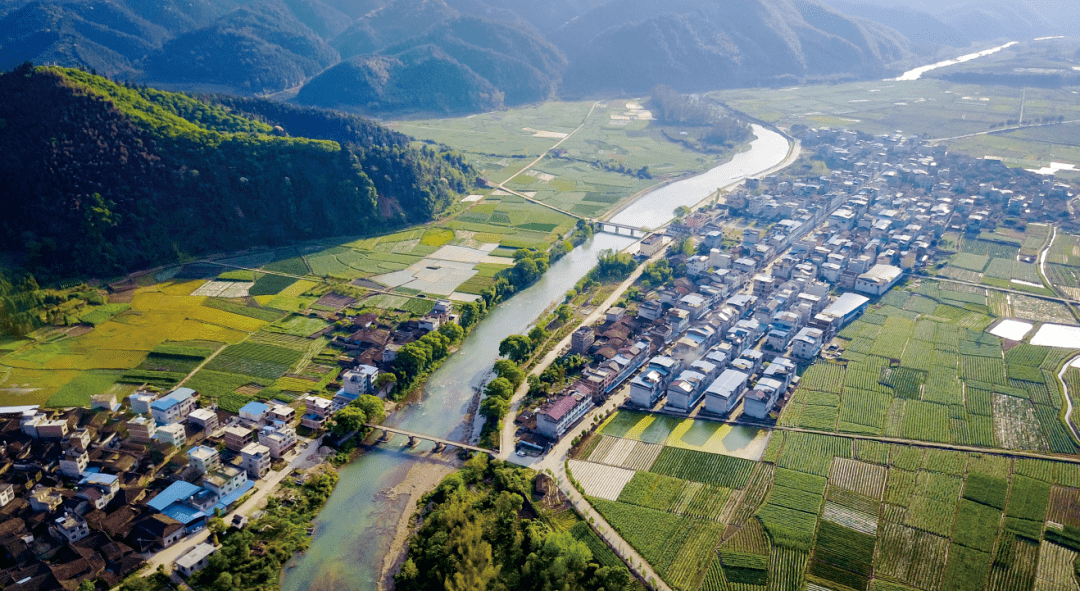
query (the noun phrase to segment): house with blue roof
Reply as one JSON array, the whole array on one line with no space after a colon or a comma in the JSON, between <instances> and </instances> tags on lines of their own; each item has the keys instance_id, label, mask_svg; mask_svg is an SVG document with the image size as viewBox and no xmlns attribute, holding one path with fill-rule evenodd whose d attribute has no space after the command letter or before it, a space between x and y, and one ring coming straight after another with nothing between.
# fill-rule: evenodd
<instances>
[{"instance_id":1,"label":"house with blue roof","mask_svg":"<svg viewBox=\"0 0 1080 591\"><path fill-rule=\"evenodd\" d=\"M178 388L169 394L150 403L150 413L159 425L165 425L175 423L183 420L196 408L197 392L190 388Z\"/></svg>"},{"instance_id":2,"label":"house with blue roof","mask_svg":"<svg viewBox=\"0 0 1080 591\"><path fill-rule=\"evenodd\" d=\"M270 410L270 406L264 403L255 401L251 401L239 409L239 415L241 419L260 425L265 421L266 417Z\"/></svg>"}]
</instances>

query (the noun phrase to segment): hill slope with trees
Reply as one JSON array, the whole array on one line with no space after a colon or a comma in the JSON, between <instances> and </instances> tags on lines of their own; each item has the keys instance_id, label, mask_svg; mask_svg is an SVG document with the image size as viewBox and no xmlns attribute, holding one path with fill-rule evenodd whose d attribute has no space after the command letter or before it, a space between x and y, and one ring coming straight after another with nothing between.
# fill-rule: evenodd
<instances>
[{"instance_id":1,"label":"hill slope with trees","mask_svg":"<svg viewBox=\"0 0 1080 591\"><path fill-rule=\"evenodd\" d=\"M121 85L81 71L57 68L33 68L27 64L0 77L0 172L7 188L0 206L0 249L21 268L48 277L108 275L201 253L335 235L353 235L430 219L470 187L476 175L456 153L410 146L408 137L356 117L252 99L198 100L187 95Z\"/></svg>"}]
</instances>

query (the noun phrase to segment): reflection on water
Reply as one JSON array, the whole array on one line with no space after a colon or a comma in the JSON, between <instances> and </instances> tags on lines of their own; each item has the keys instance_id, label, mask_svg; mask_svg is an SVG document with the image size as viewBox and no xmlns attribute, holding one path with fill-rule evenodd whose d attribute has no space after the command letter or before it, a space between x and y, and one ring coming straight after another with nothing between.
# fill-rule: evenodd
<instances>
[{"instance_id":1,"label":"reflection on water","mask_svg":"<svg viewBox=\"0 0 1080 591\"><path fill-rule=\"evenodd\" d=\"M761 458L768 443L771 431L755 427L734 425L699 419L685 419L636 411L620 410L602 424L599 432L604 435L687 449L733 456L757 461Z\"/></svg>"}]
</instances>

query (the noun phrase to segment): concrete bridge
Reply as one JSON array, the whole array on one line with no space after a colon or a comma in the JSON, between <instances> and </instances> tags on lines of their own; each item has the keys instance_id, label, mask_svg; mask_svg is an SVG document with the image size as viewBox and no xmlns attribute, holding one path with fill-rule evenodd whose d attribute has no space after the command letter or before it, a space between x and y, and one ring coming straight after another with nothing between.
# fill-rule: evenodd
<instances>
[{"instance_id":1,"label":"concrete bridge","mask_svg":"<svg viewBox=\"0 0 1080 591\"><path fill-rule=\"evenodd\" d=\"M642 228L605 221L594 221L595 231L606 233L628 236L636 238L641 238L647 236L649 231Z\"/></svg>"},{"instance_id":2,"label":"concrete bridge","mask_svg":"<svg viewBox=\"0 0 1080 591\"><path fill-rule=\"evenodd\" d=\"M493 456L497 455L496 451L471 445L422 434L378 424L365 424L365 426L374 429L383 431L383 435L379 439L380 442L388 441L393 435L402 435L409 438L409 447L415 446L420 440L430 441L436 444L435 451L438 452L449 446L453 446L467 450L487 454Z\"/></svg>"}]
</instances>

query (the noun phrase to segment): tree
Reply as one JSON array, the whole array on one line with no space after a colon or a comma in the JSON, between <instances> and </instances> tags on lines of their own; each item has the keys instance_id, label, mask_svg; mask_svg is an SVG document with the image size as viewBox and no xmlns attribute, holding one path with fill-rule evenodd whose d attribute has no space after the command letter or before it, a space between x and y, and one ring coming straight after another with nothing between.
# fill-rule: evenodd
<instances>
[{"instance_id":1,"label":"tree","mask_svg":"<svg viewBox=\"0 0 1080 591\"><path fill-rule=\"evenodd\" d=\"M382 373L375 379L375 387L380 390L388 386L393 387L397 382L397 376L392 373Z\"/></svg>"},{"instance_id":2,"label":"tree","mask_svg":"<svg viewBox=\"0 0 1080 591\"><path fill-rule=\"evenodd\" d=\"M84 580L78 585L77 591L95 591L96 587L93 581L89 580Z\"/></svg>"},{"instance_id":3,"label":"tree","mask_svg":"<svg viewBox=\"0 0 1080 591\"><path fill-rule=\"evenodd\" d=\"M485 388L485 395L489 397L497 397L508 401L512 398L514 391L514 387L510 381L505 378L499 377L489 382Z\"/></svg>"},{"instance_id":4,"label":"tree","mask_svg":"<svg viewBox=\"0 0 1080 591\"><path fill-rule=\"evenodd\" d=\"M458 324L452 322L448 322L443 324L439 327L438 332L448 339L452 346L461 341L464 335L464 329Z\"/></svg>"},{"instance_id":5,"label":"tree","mask_svg":"<svg viewBox=\"0 0 1080 591\"><path fill-rule=\"evenodd\" d=\"M532 341L534 348L538 346L548 338L548 333L541 326L534 326L530 331L528 335L530 341Z\"/></svg>"},{"instance_id":6,"label":"tree","mask_svg":"<svg viewBox=\"0 0 1080 591\"><path fill-rule=\"evenodd\" d=\"M573 309L567 304L561 304L556 310L556 315L560 323L565 323L573 317Z\"/></svg>"},{"instance_id":7,"label":"tree","mask_svg":"<svg viewBox=\"0 0 1080 591\"><path fill-rule=\"evenodd\" d=\"M349 404L349 406L360 408L364 414L368 423L380 423L385 417L385 406L382 400L375 396L365 394L360 396Z\"/></svg>"},{"instance_id":8,"label":"tree","mask_svg":"<svg viewBox=\"0 0 1080 591\"><path fill-rule=\"evenodd\" d=\"M227 531L228 527L224 520L219 517L213 517L208 520L207 527L213 537L213 541L214 545L219 545L219 536Z\"/></svg>"},{"instance_id":9,"label":"tree","mask_svg":"<svg viewBox=\"0 0 1080 591\"><path fill-rule=\"evenodd\" d=\"M334 416L334 421L330 431L336 436L342 436L357 431L362 428L367 421L367 416L360 407L349 405L337 412Z\"/></svg>"},{"instance_id":10,"label":"tree","mask_svg":"<svg viewBox=\"0 0 1080 591\"><path fill-rule=\"evenodd\" d=\"M506 359L499 359L494 366L494 371L499 377L507 379L513 386L515 390L522 384L525 378L525 373L518 365L511 361Z\"/></svg>"},{"instance_id":11,"label":"tree","mask_svg":"<svg viewBox=\"0 0 1080 591\"><path fill-rule=\"evenodd\" d=\"M693 256L695 253L695 244L693 238L688 237L679 245L679 252L686 256Z\"/></svg>"},{"instance_id":12,"label":"tree","mask_svg":"<svg viewBox=\"0 0 1080 591\"><path fill-rule=\"evenodd\" d=\"M481 401L480 408L480 414L489 420L496 423L502 420L510 410L510 404L508 400L497 396L488 396Z\"/></svg>"},{"instance_id":13,"label":"tree","mask_svg":"<svg viewBox=\"0 0 1080 591\"><path fill-rule=\"evenodd\" d=\"M684 217L693 211L688 207L684 205L681 205L674 209L674 214L676 218L680 218Z\"/></svg>"},{"instance_id":14,"label":"tree","mask_svg":"<svg viewBox=\"0 0 1080 591\"><path fill-rule=\"evenodd\" d=\"M526 336L522 335L509 335L500 343L499 350L500 355L507 358L516 363L524 362L532 352L534 345L533 341Z\"/></svg>"}]
</instances>

